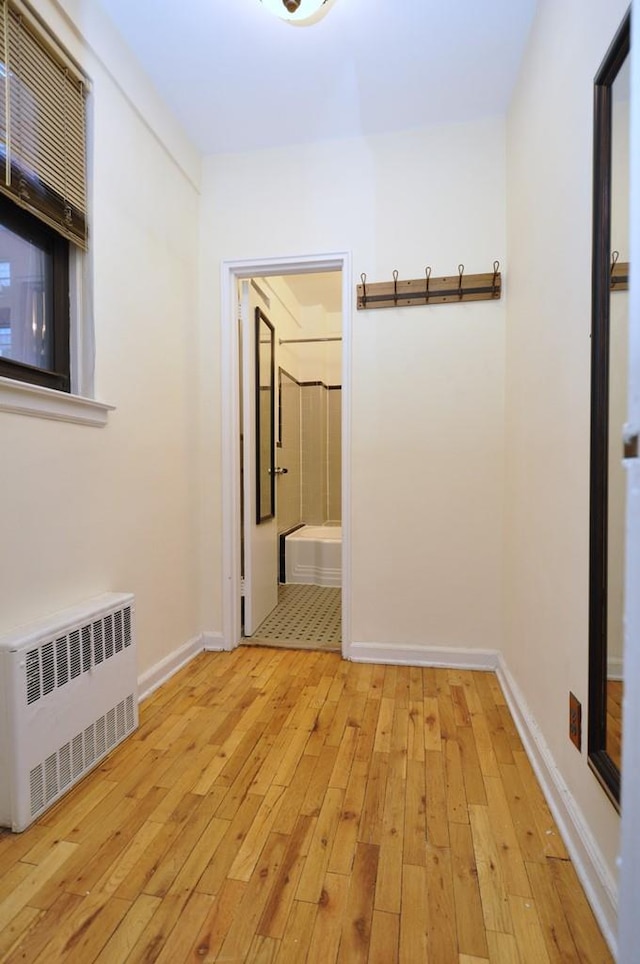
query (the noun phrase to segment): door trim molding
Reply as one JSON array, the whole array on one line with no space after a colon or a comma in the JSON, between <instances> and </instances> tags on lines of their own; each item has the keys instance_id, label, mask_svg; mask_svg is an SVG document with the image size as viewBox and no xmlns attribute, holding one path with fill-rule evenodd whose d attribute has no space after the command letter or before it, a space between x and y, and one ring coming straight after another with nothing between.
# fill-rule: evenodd
<instances>
[{"instance_id":1,"label":"door trim molding","mask_svg":"<svg viewBox=\"0 0 640 964\"><path fill-rule=\"evenodd\" d=\"M222 611L223 646L227 650L235 649L241 639L240 600L240 554L241 522L240 517L239 374L237 282L257 276L274 276L340 270L342 274L342 552L342 656L349 654L351 635L351 461L351 384L353 308L352 301L352 265L350 252L340 251L296 256L233 260L222 260L221 265L221 339L222 491L222 540L223 562Z\"/></svg>"}]
</instances>

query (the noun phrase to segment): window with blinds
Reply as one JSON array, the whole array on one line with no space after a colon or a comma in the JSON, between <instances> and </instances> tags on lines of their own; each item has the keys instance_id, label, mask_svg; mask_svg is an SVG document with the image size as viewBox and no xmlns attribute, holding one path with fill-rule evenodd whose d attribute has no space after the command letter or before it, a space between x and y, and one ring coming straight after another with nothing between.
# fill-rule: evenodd
<instances>
[{"instance_id":1,"label":"window with blinds","mask_svg":"<svg viewBox=\"0 0 640 964\"><path fill-rule=\"evenodd\" d=\"M85 79L51 37L47 35L15 0L0 0L0 191L82 249L87 249Z\"/></svg>"}]
</instances>

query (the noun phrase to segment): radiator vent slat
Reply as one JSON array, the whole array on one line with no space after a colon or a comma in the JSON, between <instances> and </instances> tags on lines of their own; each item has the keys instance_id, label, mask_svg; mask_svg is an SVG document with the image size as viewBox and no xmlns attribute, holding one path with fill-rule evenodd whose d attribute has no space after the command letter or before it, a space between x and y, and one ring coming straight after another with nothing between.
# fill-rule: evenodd
<instances>
[{"instance_id":1,"label":"radiator vent slat","mask_svg":"<svg viewBox=\"0 0 640 964\"><path fill-rule=\"evenodd\" d=\"M47 642L41 647L42 673L43 695L45 696L51 693L55 688L55 676L54 655L53 642Z\"/></svg>"},{"instance_id":2,"label":"radiator vent slat","mask_svg":"<svg viewBox=\"0 0 640 964\"><path fill-rule=\"evenodd\" d=\"M71 748L69 742L60 749L58 755L60 782L60 788L63 789L67 787L71 782L72 777L71 770Z\"/></svg>"},{"instance_id":3,"label":"radiator vent slat","mask_svg":"<svg viewBox=\"0 0 640 964\"><path fill-rule=\"evenodd\" d=\"M75 781L84 769L82 732L74 736L72 743L72 777Z\"/></svg>"},{"instance_id":4,"label":"radiator vent slat","mask_svg":"<svg viewBox=\"0 0 640 964\"><path fill-rule=\"evenodd\" d=\"M105 659L109 659L113 657L114 651L113 628L113 618L111 613L104 618L104 631L105 653Z\"/></svg>"},{"instance_id":5,"label":"radiator vent slat","mask_svg":"<svg viewBox=\"0 0 640 964\"><path fill-rule=\"evenodd\" d=\"M57 639L55 644L56 650L56 654L57 674L56 683L58 687L65 685L69 679L69 671L67 647L67 636Z\"/></svg>"},{"instance_id":6,"label":"radiator vent slat","mask_svg":"<svg viewBox=\"0 0 640 964\"><path fill-rule=\"evenodd\" d=\"M94 647L94 655L95 663L99 664L103 662L104 658L103 631L103 625L102 621L97 621L93 623Z\"/></svg>"},{"instance_id":7,"label":"radiator vent slat","mask_svg":"<svg viewBox=\"0 0 640 964\"><path fill-rule=\"evenodd\" d=\"M71 678L74 679L80 675L82 670L80 640L80 630L74 630L69 636Z\"/></svg>"},{"instance_id":8,"label":"radiator vent slat","mask_svg":"<svg viewBox=\"0 0 640 964\"><path fill-rule=\"evenodd\" d=\"M116 740L115 713L115 708L110 709L106 715L106 744L107 748L111 747L115 744Z\"/></svg>"},{"instance_id":9,"label":"radiator vent slat","mask_svg":"<svg viewBox=\"0 0 640 964\"><path fill-rule=\"evenodd\" d=\"M119 741L125 736L125 705L123 700L116 706L116 737Z\"/></svg>"},{"instance_id":10,"label":"radiator vent slat","mask_svg":"<svg viewBox=\"0 0 640 964\"><path fill-rule=\"evenodd\" d=\"M30 812L32 817L40 811L45 805L44 791L43 766L39 765L32 769L30 775L30 788L31 808Z\"/></svg>"},{"instance_id":11,"label":"radiator vent slat","mask_svg":"<svg viewBox=\"0 0 640 964\"><path fill-rule=\"evenodd\" d=\"M131 694L127 696L125 703L125 726L128 733L134 726L135 722L135 707L133 695Z\"/></svg>"},{"instance_id":12,"label":"radiator vent slat","mask_svg":"<svg viewBox=\"0 0 640 964\"><path fill-rule=\"evenodd\" d=\"M35 649L28 652L26 660L27 705L31 704L41 698L41 689L40 658L39 650Z\"/></svg>"},{"instance_id":13,"label":"radiator vent slat","mask_svg":"<svg viewBox=\"0 0 640 964\"><path fill-rule=\"evenodd\" d=\"M115 638L115 649L116 653L121 652L123 647L123 625L122 612L120 610L114 614Z\"/></svg>"},{"instance_id":14,"label":"radiator vent slat","mask_svg":"<svg viewBox=\"0 0 640 964\"><path fill-rule=\"evenodd\" d=\"M102 757L105 753L107 749L105 725L105 717L101 716L96 722L95 736L96 758Z\"/></svg>"},{"instance_id":15,"label":"radiator vent slat","mask_svg":"<svg viewBox=\"0 0 640 964\"><path fill-rule=\"evenodd\" d=\"M92 724L84 730L84 757L86 766L92 765L96 759L95 732L94 724Z\"/></svg>"},{"instance_id":16,"label":"radiator vent slat","mask_svg":"<svg viewBox=\"0 0 640 964\"><path fill-rule=\"evenodd\" d=\"M91 668L92 663L91 658L91 625L82 626L82 668L83 672L88 672Z\"/></svg>"},{"instance_id":17,"label":"radiator vent slat","mask_svg":"<svg viewBox=\"0 0 640 964\"><path fill-rule=\"evenodd\" d=\"M57 754L53 753L46 758L44 767L45 777L45 802L49 803L58 795L59 789L57 770Z\"/></svg>"}]
</instances>

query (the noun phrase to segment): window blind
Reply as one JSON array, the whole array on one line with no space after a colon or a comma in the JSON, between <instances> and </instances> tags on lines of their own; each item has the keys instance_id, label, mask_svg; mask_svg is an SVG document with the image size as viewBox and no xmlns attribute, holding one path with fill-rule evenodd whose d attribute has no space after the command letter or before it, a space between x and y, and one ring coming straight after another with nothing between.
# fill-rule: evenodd
<instances>
[{"instance_id":1,"label":"window blind","mask_svg":"<svg viewBox=\"0 0 640 964\"><path fill-rule=\"evenodd\" d=\"M87 234L86 172L85 81L53 39L47 35L11 0L1 0L0 53L0 190L79 247L86 249Z\"/></svg>"}]
</instances>

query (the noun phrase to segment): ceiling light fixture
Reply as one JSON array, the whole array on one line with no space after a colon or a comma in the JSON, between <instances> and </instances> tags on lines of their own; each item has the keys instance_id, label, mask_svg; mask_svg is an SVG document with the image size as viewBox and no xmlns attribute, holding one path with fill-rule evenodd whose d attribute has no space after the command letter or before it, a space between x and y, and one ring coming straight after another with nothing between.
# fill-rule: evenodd
<instances>
[{"instance_id":1,"label":"ceiling light fixture","mask_svg":"<svg viewBox=\"0 0 640 964\"><path fill-rule=\"evenodd\" d=\"M307 24L314 23L322 17L330 5L329 0L261 0L264 7L275 16L292 24Z\"/></svg>"}]
</instances>

